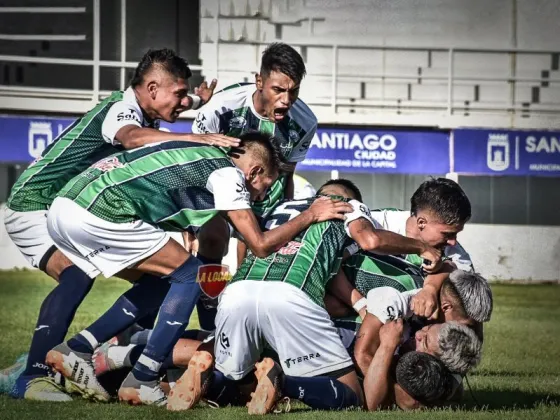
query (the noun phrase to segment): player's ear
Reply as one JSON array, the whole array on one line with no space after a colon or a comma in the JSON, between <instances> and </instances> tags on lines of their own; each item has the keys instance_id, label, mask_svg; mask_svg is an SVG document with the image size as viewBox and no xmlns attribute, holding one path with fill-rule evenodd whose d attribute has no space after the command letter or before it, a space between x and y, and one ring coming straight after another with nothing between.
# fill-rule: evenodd
<instances>
[{"instance_id":1,"label":"player's ear","mask_svg":"<svg viewBox=\"0 0 560 420\"><path fill-rule=\"evenodd\" d=\"M263 87L263 79L259 72L256 74L255 75L255 80L256 86L258 90L262 91Z\"/></svg>"},{"instance_id":2,"label":"player's ear","mask_svg":"<svg viewBox=\"0 0 560 420\"><path fill-rule=\"evenodd\" d=\"M418 229L421 231L426 227L427 223L427 221L425 217L421 216L416 216L416 221Z\"/></svg>"},{"instance_id":3,"label":"player's ear","mask_svg":"<svg viewBox=\"0 0 560 420\"><path fill-rule=\"evenodd\" d=\"M258 165L255 165L250 168L247 180L250 182L254 181L257 177L259 175L263 173L264 173L264 169L262 166Z\"/></svg>"},{"instance_id":4,"label":"player's ear","mask_svg":"<svg viewBox=\"0 0 560 420\"><path fill-rule=\"evenodd\" d=\"M158 83L154 80L147 82L146 88L149 94L153 101L156 98L158 89Z\"/></svg>"}]
</instances>

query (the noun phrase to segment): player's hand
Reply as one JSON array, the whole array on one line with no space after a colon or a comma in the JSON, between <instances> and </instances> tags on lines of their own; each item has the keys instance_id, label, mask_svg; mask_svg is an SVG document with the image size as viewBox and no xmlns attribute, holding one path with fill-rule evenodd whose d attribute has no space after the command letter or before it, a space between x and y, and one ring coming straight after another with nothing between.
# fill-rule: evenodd
<instances>
[{"instance_id":1,"label":"player's hand","mask_svg":"<svg viewBox=\"0 0 560 420\"><path fill-rule=\"evenodd\" d=\"M344 220L345 218L345 214L354 211L351 205L343 201L335 201L328 197L321 197L316 199L306 211L312 215L314 223L335 219Z\"/></svg>"},{"instance_id":2,"label":"player's hand","mask_svg":"<svg viewBox=\"0 0 560 420\"><path fill-rule=\"evenodd\" d=\"M424 263L422 264L422 268L428 273L432 273L436 272L441 268L442 262L441 258L442 254L442 251L428 245L425 245L424 251L419 255L424 259Z\"/></svg>"},{"instance_id":3,"label":"player's hand","mask_svg":"<svg viewBox=\"0 0 560 420\"><path fill-rule=\"evenodd\" d=\"M240 140L237 138L227 136L220 134L209 133L211 134L195 134L189 135L188 139L189 141L198 143L205 144L212 146L229 147L238 147L240 144Z\"/></svg>"},{"instance_id":4,"label":"player's hand","mask_svg":"<svg viewBox=\"0 0 560 420\"><path fill-rule=\"evenodd\" d=\"M402 337L404 328L402 319L396 319L396 320L388 322L380 328L379 335L381 344L394 349L400 344Z\"/></svg>"},{"instance_id":5,"label":"player's hand","mask_svg":"<svg viewBox=\"0 0 560 420\"><path fill-rule=\"evenodd\" d=\"M203 103L204 104L210 101L217 84L217 80L213 79L209 86L208 86L206 81L203 81L199 87L195 87L194 92L194 94L198 96L202 99Z\"/></svg>"},{"instance_id":6,"label":"player's hand","mask_svg":"<svg viewBox=\"0 0 560 420\"><path fill-rule=\"evenodd\" d=\"M429 318L437 316L438 302L437 290L434 286L430 285L425 285L416 295L412 297L410 307L414 314L420 317Z\"/></svg>"}]
</instances>

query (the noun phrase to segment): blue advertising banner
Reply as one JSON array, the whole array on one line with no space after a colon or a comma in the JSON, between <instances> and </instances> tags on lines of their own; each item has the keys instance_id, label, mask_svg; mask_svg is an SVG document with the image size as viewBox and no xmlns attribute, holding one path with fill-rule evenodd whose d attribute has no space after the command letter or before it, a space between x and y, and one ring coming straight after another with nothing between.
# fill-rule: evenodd
<instances>
[{"instance_id":1,"label":"blue advertising banner","mask_svg":"<svg viewBox=\"0 0 560 420\"><path fill-rule=\"evenodd\" d=\"M560 132L542 131L522 131L475 129L458 129L453 131L454 157L454 172L464 174L559 176L560 172Z\"/></svg>"},{"instance_id":2,"label":"blue advertising banner","mask_svg":"<svg viewBox=\"0 0 560 420\"><path fill-rule=\"evenodd\" d=\"M449 136L448 132L426 131L396 131L375 129L371 130L338 128L334 129L319 128L311 144L305 160L297 166L299 170L323 171L336 170L343 172L382 173L433 174L445 174L449 172Z\"/></svg>"},{"instance_id":3,"label":"blue advertising banner","mask_svg":"<svg viewBox=\"0 0 560 420\"><path fill-rule=\"evenodd\" d=\"M53 142L60 133L76 119L69 117L61 117L55 118L35 116L0 116L0 162L29 162L40 156L43 151L49 144ZM191 132L192 121L179 121L175 124L163 123L160 125L169 131L184 132Z\"/></svg>"}]
</instances>

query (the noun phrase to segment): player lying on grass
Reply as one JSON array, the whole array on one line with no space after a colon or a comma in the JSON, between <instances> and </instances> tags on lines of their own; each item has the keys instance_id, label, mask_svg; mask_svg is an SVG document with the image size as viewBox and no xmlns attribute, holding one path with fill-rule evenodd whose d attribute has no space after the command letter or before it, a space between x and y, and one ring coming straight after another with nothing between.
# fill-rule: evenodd
<instances>
[{"instance_id":1,"label":"player lying on grass","mask_svg":"<svg viewBox=\"0 0 560 420\"><path fill-rule=\"evenodd\" d=\"M279 164L276 152L268 138L258 133L243 134L239 153L228 155L222 149L171 141L117 154L98 162L69 182L61 191L49 210L47 221L49 232L58 248L91 278L101 273L108 277L128 268L161 276L160 286L140 283L129 290L97 321L65 343L59 345L47 354L47 363L85 392L100 400L108 400L108 395L96 380L91 363L91 356L98 344L106 341L161 305L158 318L152 336L139 360L120 388L119 399L136 403L159 403L165 398L157 382L159 367L185 329L200 293L196 277L201 261L189 254L185 248L170 238L166 231L179 231L201 226L219 213L225 215L246 240L255 255L266 257L311 224L331 218L344 219L344 214L353 208L348 203L322 198L280 229L262 232L250 207L250 201L261 197L278 176ZM167 290L167 282L172 283L162 303L160 289Z\"/></svg>"},{"instance_id":2,"label":"player lying on grass","mask_svg":"<svg viewBox=\"0 0 560 420\"><path fill-rule=\"evenodd\" d=\"M47 231L46 214L57 194L69 180L97 161L123 149L133 149L146 144L167 140L181 140L226 146L238 145L238 140L215 134L200 135L166 133L158 130L160 120L175 122L179 114L193 106L193 98L187 94L191 72L186 62L170 49L148 51L144 56L135 71L130 87L123 92L119 91L114 92L62 132L22 174L12 188L4 218L7 232L12 240L32 266L41 269L59 283L43 301L32 340L26 368L18 380L12 393L13 397L39 400L68 401L68 397L49 376L50 370L44 362L48 351L63 340L72 321L76 310L91 288L93 279L76 266L56 248ZM196 102L207 101L211 98L215 85L214 81L209 87L204 83L199 87ZM141 281L148 282L156 281L152 276L146 274Z\"/></svg>"}]
</instances>

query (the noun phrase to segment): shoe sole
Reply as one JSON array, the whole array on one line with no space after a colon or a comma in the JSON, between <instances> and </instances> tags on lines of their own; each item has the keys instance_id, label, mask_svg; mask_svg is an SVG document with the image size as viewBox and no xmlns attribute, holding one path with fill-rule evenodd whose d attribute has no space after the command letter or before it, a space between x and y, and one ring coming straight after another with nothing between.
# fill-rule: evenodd
<instances>
[{"instance_id":1,"label":"shoe sole","mask_svg":"<svg viewBox=\"0 0 560 420\"><path fill-rule=\"evenodd\" d=\"M106 402L110 400L109 394L105 395L94 389L90 388L83 384L77 382L72 379L73 367L65 361L65 355L57 350L52 350L47 353L46 362L54 371L58 372L62 375L77 388L83 393L84 398L91 398L100 402Z\"/></svg>"},{"instance_id":2,"label":"shoe sole","mask_svg":"<svg viewBox=\"0 0 560 420\"><path fill-rule=\"evenodd\" d=\"M213 358L211 354L205 351L198 351L193 356L189 362L187 370L177 382L170 392L168 398L167 409L173 411L181 411L190 409L200 402L204 392L201 380L203 374L213 367Z\"/></svg>"},{"instance_id":3,"label":"shoe sole","mask_svg":"<svg viewBox=\"0 0 560 420\"><path fill-rule=\"evenodd\" d=\"M248 414L253 415L263 415L272 412L279 400L278 396L279 394L274 385L268 377L268 374L274 366L274 362L271 358L266 358L261 362L260 362L255 365L256 369L255 375L258 381L257 387L253 393L251 393L251 399L247 405L248 409Z\"/></svg>"}]
</instances>

